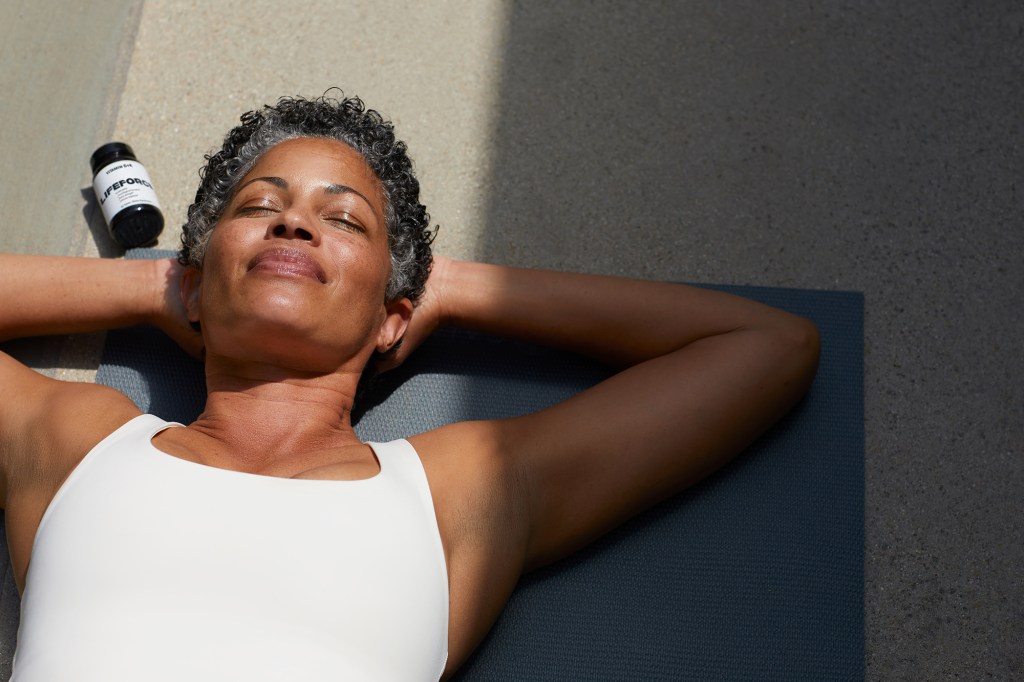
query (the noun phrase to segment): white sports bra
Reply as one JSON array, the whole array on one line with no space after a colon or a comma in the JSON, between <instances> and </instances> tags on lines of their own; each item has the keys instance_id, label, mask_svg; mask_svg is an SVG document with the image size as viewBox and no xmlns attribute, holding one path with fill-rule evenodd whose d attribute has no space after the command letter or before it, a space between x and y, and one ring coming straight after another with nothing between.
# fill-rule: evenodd
<instances>
[{"instance_id":1,"label":"white sports bra","mask_svg":"<svg viewBox=\"0 0 1024 682\"><path fill-rule=\"evenodd\" d=\"M23 682L88 681L320 680L391 681L439 680L447 659L448 587L445 561L429 488L419 457L407 440L371 445L382 467L376 477L354 481L286 479L228 471L176 458L153 447L151 437L174 424L144 414L127 423L96 446L75 469L52 500L39 525L28 570L12 681Z\"/></svg>"}]
</instances>

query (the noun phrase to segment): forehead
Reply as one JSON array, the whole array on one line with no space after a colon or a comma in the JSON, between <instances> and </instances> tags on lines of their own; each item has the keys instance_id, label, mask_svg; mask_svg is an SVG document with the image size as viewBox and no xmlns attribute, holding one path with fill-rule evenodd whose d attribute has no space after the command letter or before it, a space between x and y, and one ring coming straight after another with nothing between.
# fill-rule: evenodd
<instances>
[{"instance_id":1,"label":"forehead","mask_svg":"<svg viewBox=\"0 0 1024 682\"><path fill-rule=\"evenodd\" d=\"M303 137L286 140L273 146L261 156L242 180L263 176L273 176L305 184L338 184L350 186L375 199L379 210L383 202L381 183L361 154L343 142L331 139Z\"/></svg>"}]
</instances>

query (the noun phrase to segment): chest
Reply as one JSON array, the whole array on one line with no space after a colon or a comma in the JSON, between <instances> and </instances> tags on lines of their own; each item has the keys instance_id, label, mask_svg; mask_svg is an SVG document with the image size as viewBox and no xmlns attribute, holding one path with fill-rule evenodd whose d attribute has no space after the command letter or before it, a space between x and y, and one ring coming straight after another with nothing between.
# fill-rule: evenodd
<instances>
[{"instance_id":1,"label":"chest","mask_svg":"<svg viewBox=\"0 0 1024 682\"><path fill-rule=\"evenodd\" d=\"M361 482L278 479L219 470L170 457L136 455L92 460L58 494L38 529L24 600L20 649L60 649L86 667L91 659L111 661L110 641L132 641L138 662L160 660L169 651L207 651L214 641L222 652L233 675L261 660L259 675L289 660L317 661L331 670L370 671L391 665L381 643L407 648L416 669L431 669L444 648L447 622L447 578L435 521L419 486L387 471Z\"/></svg>"}]
</instances>

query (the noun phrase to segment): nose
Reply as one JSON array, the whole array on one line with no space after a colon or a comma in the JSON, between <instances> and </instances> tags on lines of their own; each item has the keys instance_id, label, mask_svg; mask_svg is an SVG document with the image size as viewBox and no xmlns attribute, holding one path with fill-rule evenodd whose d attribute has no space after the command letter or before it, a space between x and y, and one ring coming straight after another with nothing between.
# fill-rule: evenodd
<instances>
[{"instance_id":1,"label":"nose","mask_svg":"<svg viewBox=\"0 0 1024 682\"><path fill-rule=\"evenodd\" d=\"M268 230L268 235L275 238L296 239L303 241L318 243L320 235L315 226L315 222L309 219L301 211L294 208L290 208L278 214L279 220L272 223Z\"/></svg>"}]
</instances>

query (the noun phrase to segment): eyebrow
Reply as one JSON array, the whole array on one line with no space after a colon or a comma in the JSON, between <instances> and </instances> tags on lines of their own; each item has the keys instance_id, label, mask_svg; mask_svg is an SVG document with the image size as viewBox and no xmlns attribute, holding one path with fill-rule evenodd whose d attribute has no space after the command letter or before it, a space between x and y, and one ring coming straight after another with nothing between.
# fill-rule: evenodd
<instances>
[{"instance_id":1,"label":"eyebrow","mask_svg":"<svg viewBox=\"0 0 1024 682\"><path fill-rule=\"evenodd\" d=\"M324 189L325 193L334 195L339 194L355 194L364 200L374 213L376 212L371 201L363 194L350 186L338 184L329 184ZM282 189L288 189L289 185L283 178L276 176L264 176L252 179L239 186L238 191L253 183L261 181L266 182Z\"/></svg>"}]
</instances>

